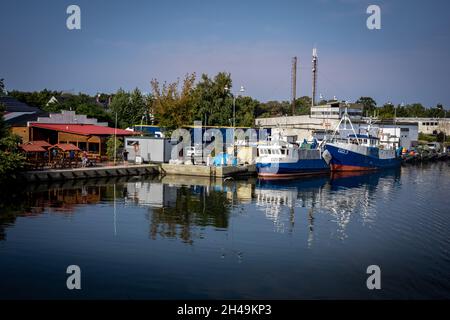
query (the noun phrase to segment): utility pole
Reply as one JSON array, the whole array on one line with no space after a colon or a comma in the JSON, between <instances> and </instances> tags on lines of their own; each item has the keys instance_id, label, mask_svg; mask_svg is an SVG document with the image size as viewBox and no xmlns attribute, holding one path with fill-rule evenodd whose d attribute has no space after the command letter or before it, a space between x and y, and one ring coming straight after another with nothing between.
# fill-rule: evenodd
<instances>
[{"instance_id":1,"label":"utility pole","mask_svg":"<svg viewBox=\"0 0 450 320\"><path fill-rule=\"evenodd\" d=\"M292 112L292 116L296 115L295 114L295 107L296 95L296 91L297 85L296 87L297 69L297 57L293 57L292 59L291 76L291 94Z\"/></svg>"},{"instance_id":2,"label":"utility pole","mask_svg":"<svg viewBox=\"0 0 450 320\"><path fill-rule=\"evenodd\" d=\"M316 102L315 99L316 95L317 75L317 63L318 65L317 49L315 48L313 48L312 55L313 56L312 63L312 77L313 75L312 83L312 107L315 106Z\"/></svg>"}]
</instances>

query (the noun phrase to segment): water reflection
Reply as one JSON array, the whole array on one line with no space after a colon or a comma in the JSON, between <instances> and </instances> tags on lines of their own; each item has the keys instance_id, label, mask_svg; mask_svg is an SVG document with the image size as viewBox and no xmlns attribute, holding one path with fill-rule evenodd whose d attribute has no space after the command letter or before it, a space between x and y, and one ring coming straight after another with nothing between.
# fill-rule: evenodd
<instances>
[{"instance_id":1,"label":"water reflection","mask_svg":"<svg viewBox=\"0 0 450 320\"><path fill-rule=\"evenodd\" d=\"M313 237L315 215L322 213L330 215L337 226L336 230L338 238L343 239L347 237L345 230L353 215L358 215L363 224L374 222L376 212L373 208L375 192L381 184L385 193L389 194L399 182L400 170L388 171L371 173L361 172L334 174L329 177L319 177L293 180L259 181L256 187L255 193L257 206L274 225L274 232L290 232L294 231L295 207L307 208L307 216L309 232L308 243L311 244Z\"/></svg>"},{"instance_id":2,"label":"water reflection","mask_svg":"<svg viewBox=\"0 0 450 320\"><path fill-rule=\"evenodd\" d=\"M336 234L339 239L347 238L346 229L352 219L360 220L361 224L372 223L377 216L372 204L374 192L381 187L383 194L389 195L399 179L400 171L387 171L377 173L335 175L304 179L279 181L235 180L226 181L195 177L140 177L79 181L70 181L66 183L30 185L17 191L9 202L3 198L0 219L0 240L6 239L5 227L14 223L16 217L52 213L72 215L80 205L113 204L114 210L114 232L117 233L116 219L118 202L126 207L143 207L148 209L149 235L151 239L166 238L176 238L186 243L192 244L194 240L203 238L205 228L213 226L217 230L228 230L231 216L247 215L246 204L254 205L274 226L273 232L290 233L295 232L295 219L306 219L308 224L308 245L312 244L314 233L314 222L318 214L327 214L336 225Z\"/></svg>"}]
</instances>

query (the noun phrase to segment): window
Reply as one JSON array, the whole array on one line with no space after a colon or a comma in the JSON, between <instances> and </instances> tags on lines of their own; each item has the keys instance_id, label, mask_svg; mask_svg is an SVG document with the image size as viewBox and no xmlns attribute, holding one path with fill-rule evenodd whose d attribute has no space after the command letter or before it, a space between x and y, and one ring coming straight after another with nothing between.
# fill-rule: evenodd
<instances>
[{"instance_id":1,"label":"window","mask_svg":"<svg viewBox=\"0 0 450 320\"><path fill-rule=\"evenodd\" d=\"M135 144L139 144L139 142L135 140L127 140L127 146L131 146Z\"/></svg>"}]
</instances>

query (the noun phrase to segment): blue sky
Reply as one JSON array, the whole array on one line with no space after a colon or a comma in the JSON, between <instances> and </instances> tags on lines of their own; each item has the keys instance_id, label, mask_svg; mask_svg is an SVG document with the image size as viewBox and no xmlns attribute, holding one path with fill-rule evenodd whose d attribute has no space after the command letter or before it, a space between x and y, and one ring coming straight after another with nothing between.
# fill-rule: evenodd
<instances>
[{"instance_id":1,"label":"blue sky","mask_svg":"<svg viewBox=\"0 0 450 320\"><path fill-rule=\"evenodd\" d=\"M421 102L430 107L440 103L450 106L450 1L414 1L398 0L386 1L344 0L276 1L245 1L188 0L158 1L42 0L38 1L0 0L0 78L6 78L7 89L32 90L51 89L94 94L98 92L114 92L120 87L127 89L138 87L145 92L150 92L149 80L172 81L188 72L215 74L220 71L231 72L235 88L244 84L247 94L262 101L273 100L288 100L290 96L290 66L292 57L297 56L299 60L297 95L311 95L311 49L317 45L319 57L318 93L326 97L352 101L361 96L372 96L380 104L387 102L400 103ZM70 31L66 27L66 7L75 3L81 7L81 30ZM381 7L381 30L370 30L366 28L367 6L375 3Z\"/></svg>"}]
</instances>

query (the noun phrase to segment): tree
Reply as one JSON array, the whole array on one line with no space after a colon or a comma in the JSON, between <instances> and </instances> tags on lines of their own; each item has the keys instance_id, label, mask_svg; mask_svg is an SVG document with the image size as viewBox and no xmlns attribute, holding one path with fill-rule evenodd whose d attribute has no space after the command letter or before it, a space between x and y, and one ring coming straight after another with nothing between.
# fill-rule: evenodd
<instances>
[{"instance_id":1,"label":"tree","mask_svg":"<svg viewBox=\"0 0 450 320\"><path fill-rule=\"evenodd\" d=\"M261 103L257 111L257 117L275 117L284 116L291 113L291 104L287 101L267 101L269 102Z\"/></svg>"},{"instance_id":2,"label":"tree","mask_svg":"<svg viewBox=\"0 0 450 320\"><path fill-rule=\"evenodd\" d=\"M113 160L114 160L115 155L117 160L119 158L118 155L118 154L123 147L123 141L120 139L112 135L107 139L106 146L107 150L106 153L108 157L108 159Z\"/></svg>"},{"instance_id":3,"label":"tree","mask_svg":"<svg viewBox=\"0 0 450 320\"><path fill-rule=\"evenodd\" d=\"M119 127L124 128L131 127L140 123L142 118L149 113L149 110L147 102L147 98L142 94L138 88L136 88L130 93L120 88L116 93L113 98L110 105L110 109L112 112L112 118L115 118L117 112L118 124Z\"/></svg>"},{"instance_id":4,"label":"tree","mask_svg":"<svg viewBox=\"0 0 450 320\"><path fill-rule=\"evenodd\" d=\"M225 87L232 89L232 82L230 73L220 72L211 80L206 74L202 74L201 81L197 84L193 94L193 116L194 120L200 120L206 125L229 126L232 124L233 110L233 98L230 90L225 90Z\"/></svg>"},{"instance_id":5,"label":"tree","mask_svg":"<svg viewBox=\"0 0 450 320\"><path fill-rule=\"evenodd\" d=\"M236 100L236 126L249 127L253 127L255 118L257 108L260 103L256 100L250 97L246 96L247 97L238 97Z\"/></svg>"},{"instance_id":6,"label":"tree","mask_svg":"<svg viewBox=\"0 0 450 320\"><path fill-rule=\"evenodd\" d=\"M9 95L24 103L25 103L31 106L37 107L45 111L47 104L52 97L52 96L59 97L62 93L58 91L52 91L45 89L39 92L25 92L14 90L8 93Z\"/></svg>"},{"instance_id":7,"label":"tree","mask_svg":"<svg viewBox=\"0 0 450 320\"><path fill-rule=\"evenodd\" d=\"M5 87L4 80L2 77L0 80L0 96L6 95L5 94Z\"/></svg>"},{"instance_id":8,"label":"tree","mask_svg":"<svg viewBox=\"0 0 450 320\"><path fill-rule=\"evenodd\" d=\"M378 108L378 114L381 119L390 119L394 118L395 111L394 109L394 105L391 103L386 103L380 108Z\"/></svg>"},{"instance_id":9,"label":"tree","mask_svg":"<svg viewBox=\"0 0 450 320\"><path fill-rule=\"evenodd\" d=\"M0 181L4 181L10 178L13 174L22 169L24 164L25 158L20 152L18 147L21 140L19 136L11 134L3 118L3 113L6 107L2 104L0 104Z\"/></svg>"},{"instance_id":10,"label":"tree","mask_svg":"<svg viewBox=\"0 0 450 320\"><path fill-rule=\"evenodd\" d=\"M155 79L151 80L151 84L153 95L153 109L158 123L169 133L178 128L190 124L193 118L193 96L195 77L195 73L191 74L187 74L184 79L181 91L178 90L179 84L179 80L170 84L164 83L161 88L159 82Z\"/></svg>"},{"instance_id":11,"label":"tree","mask_svg":"<svg viewBox=\"0 0 450 320\"><path fill-rule=\"evenodd\" d=\"M297 98L295 101L295 115L308 115L310 114L311 106L311 98L307 96L302 96L304 97Z\"/></svg>"},{"instance_id":12,"label":"tree","mask_svg":"<svg viewBox=\"0 0 450 320\"><path fill-rule=\"evenodd\" d=\"M369 97L361 97L355 102L363 105L363 115L365 115L369 116L373 115L375 110L376 110L377 105L375 100L373 98Z\"/></svg>"},{"instance_id":13,"label":"tree","mask_svg":"<svg viewBox=\"0 0 450 320\"><path fill-rule=\"evenodd\" d=\"M139 124L142 120L142 118L146 116L149 112L146 97L142 94L138 88L135 88L130 95L130 107L128 113L128 126Z\"/></svg>"},{"instance_id":14,"label":"tree","mask_svg":"<svg viewBox=\"0 0 450 320\"><path fill-rule=\"evenodd\" d=\"M106 112L101 106L95 104L91 104L83 103L79 105L78 105L75 110L77 114L82 114L87 116L91 118L95 118L99 121L104 122L108 122L109 124L113 124L113 120L110 113Z\"/></svg>"}]
</instances>

